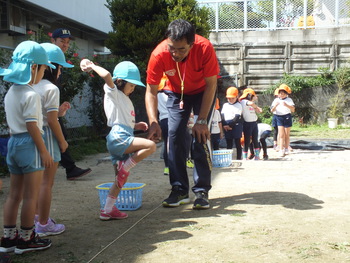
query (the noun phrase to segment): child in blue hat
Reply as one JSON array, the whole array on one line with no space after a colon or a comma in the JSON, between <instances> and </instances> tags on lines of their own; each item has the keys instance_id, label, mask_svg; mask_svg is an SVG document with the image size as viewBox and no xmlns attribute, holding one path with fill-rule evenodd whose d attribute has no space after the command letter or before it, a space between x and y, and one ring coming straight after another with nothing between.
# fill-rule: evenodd
<instances>
[{"instance_id":1,"label":"child in blue hat","mask_svg":"<svg viewBox=\"0 0 350 263\"><path fill-rule=\"evenodd\" d=\"M43 139L42 118L42 113L40 95L35 92L32 86L41 80L47 67L54 68L56 67L49 63L47 55L45 51L38 43L31 41L24 41L17 46L13 53L12 62L8 68L12 71L4 76L4 80L13 83L6 95L4 100L7 123L9 127L11 136L8 143L7 164L10 172L11 182L9 194L4 206L4 235L1 239L1 243L0 252L10 252L14 251L18 255L26 252L45 249L51 247L51 240L47 239L40 239L33 228L34 217L44 168L49 168L53 166L53 161L46 147ZM21 201L23 201L21 211L21 222L19 231L17 231L16 224L18 211Z\"/></svg>"},{"instance_id":2,"label":"child in blue hat","mask_svg":"<svg viewBox=\"0 0 350 263\"><path fill-rule=\"evenodd\" d=\"M49 168L45 168L43 180L40 190L38 202L37 213L35 217L35 231L40 237L60 234L65 231L65 226L62 224L57 224L53 219L49 217L52 197L52 189L56 172L58 167L58 164L61 159L61 152L65 152L68 146L68 144L63 134L58 118L60 95L59 89L57 86L57 80L61 73L61 67L70 68L74 66L66 62L63 51L56 45L48 43L41 44L48 56L48 59L57 69L46 69L42 80L37 84L33 86L34 90L41 96L41 100L43 113L43 124L45 144L54 162L53 166Z\"/></svg>"},{"instance_id":3,"label":"child in blue hat","mask_svg":"<svg viewBox=\"0 0 350 263\"><path fill-rule=\"evenodd\" d=\"M134 129L146 131L148 127L147 123L143 122L135 123L135 113L133 104L129 97L137 85L146 87L140 80L140 74L136 65L132 62L126 61L117 64L113 72L113 76L105 69L96 65L87 59L81 61L81 67L83 71L95 71L99 76L103 78L105 82L104 89L105 94L104 101L104 108L107 119L107 125L112 128L110 132L107 136L107 147L112 158L112 162L115 169L116 179L109 191L104 207L100 212L100 220L123 219L128 217L127 213L120 212L115 205L118 196L129 175L129 170L135 166L139 162L156 151L156 146L154 142L144 138L134 137L133 132Z\"/></svg>"}]
</instances>

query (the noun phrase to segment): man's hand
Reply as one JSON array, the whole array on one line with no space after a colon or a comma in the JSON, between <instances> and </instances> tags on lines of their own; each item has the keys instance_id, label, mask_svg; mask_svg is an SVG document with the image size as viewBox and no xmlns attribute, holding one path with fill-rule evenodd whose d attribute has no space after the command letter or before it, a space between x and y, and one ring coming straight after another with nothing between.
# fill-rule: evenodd
<instances>
[{"instance_id":1,"label":"man's hand","mask_svg":"<svg viewBox=\"0 0 350 263\"><path fill-rule=\"evenodd\" d=\"M154 122L150 125L148 134L147 138L155 142L159 142L161 139L161 129L158 123Z\"/></svg>"},{"instance_id":2,"label":"man's hand","mask_svg":"<svg viewBox=\"0 0 350 263\"><path fill-rule=\"evenodd\" d=\"M192 129L192 135L196 138L199 143L206 143L208 139L209 141L210 139L210 133L207 125L203 124L199 124L195 123Z\"/></svg>"},{"instance_id":3,"label":"man's hand","mask_svg":"<svg viewBox=\"0 0 350 263\"><path fill-rule=\"evenodd\" d=\"M58 116L59 117L61 117L65 116L67 110L71 108L71 106L69 102L65 101L65 103L64 101L60 107L59 105Z\"/></svg>"},{"instance_id":4,"label":"man's hand","mask_svg":"<svg viewBox=\"0 0 350 263\"><path fill-rule=\"evenodd\" d=\"M144 122L139 122L135 124L135 128L136 130L140 130L144 131L144 132L148 130L148 124Z\"/></svg>"}]
</instances>

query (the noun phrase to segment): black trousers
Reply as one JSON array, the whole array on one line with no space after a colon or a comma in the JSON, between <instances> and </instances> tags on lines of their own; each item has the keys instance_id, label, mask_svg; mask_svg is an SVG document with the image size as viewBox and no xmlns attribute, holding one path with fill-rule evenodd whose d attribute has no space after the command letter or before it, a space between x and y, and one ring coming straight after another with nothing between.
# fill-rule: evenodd
<instances>
[{"instance_id":1,"label":"black trousers","mask_svg":"<svg viewBox=\"0 0 350 263\"><path fill-rule=\"evenodd\" d=\"M188 192L189 190L189 182L186 165L186 160L187 156L186 149L188 147L188 143L186 139L187 129L187 125L192 109L195 116L198 116L202 101L203 93L192 95L184 95L184 106L181 110L179 106L180 100L180 94L170 92L168 97L167 106L169 112L168 125L168 159L170 175L170 184L173 186L179 186L181 190ZM193 176L194 184L191 191L196 192L203 191L208 193L211 188L211 170L212 166L211 162L209 141L205 143L200 143L194 138L192 138L191 152L191 156L194 162ZM211 110L208 116L208 124L211 123L214 100L211 106Z\"/></svg>"},{"instance_id":2,"label":"black trousers","mask_svg":"<svg viewBox=\"0 0 350 263\"><path fill-rule=\"evenodd\" d=\"M67 173L76 167L75 162L71 156L69 152L68 147L67 150L63 153L61 153L61 159L60 163L66 170ZM62 132L66 140L67 140L67 131L64 125L63 117L62 119L60 116L59 121L60 125L62 130Z\"/></svg>"}]
</instances>

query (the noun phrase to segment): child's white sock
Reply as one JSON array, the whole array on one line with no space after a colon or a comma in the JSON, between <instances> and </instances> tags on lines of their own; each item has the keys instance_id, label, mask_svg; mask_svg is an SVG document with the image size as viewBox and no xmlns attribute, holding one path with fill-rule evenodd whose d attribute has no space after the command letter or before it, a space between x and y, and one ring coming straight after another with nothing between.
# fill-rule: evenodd
<instances>
[{"instance_id":1,"label":"child's white sock","mask_svg":"<svg viewBox=\"0 0 350 263\"><path fill-rule=\"evenodd\" d=\"M131 156L130 158L128 158L125 162L123 166L124 170L127 172L137 164Z\"/></svg>"},{"instance_id":2,"label":"child's white sock","mask_svg":"<svg viewBox=\"0 0 350 263\"><path fill-rule=\"evenodd\" d=\"M13 239L15 238L17 233L16 226L8 226L10 227L5 226L4 229L4 238L8 238Z\"/></svg>"},{"instance_id":3,"label":"child's white sock","mask_svg":"<svg viewBox=\"0 0 350 263\"><path fill-rule=\"evenodd\" d=\"M20 231L20 238L21 238L25 241L31 240L30 239L33 232L33 227L31 228L22 228L21 226Z\"/></svg>"},{"instance_id":4,"label":"child's white sock","mask_svg":"<svg viewBox=\"0 0 350 263\"><path fill-rule=\"evenodd\" d=\"M107 213L111 212L113 207L115 203L117 198L113 196L109 195L108 194L106 201L104 209L105 212Z\"/></svg>"}]
</instances>

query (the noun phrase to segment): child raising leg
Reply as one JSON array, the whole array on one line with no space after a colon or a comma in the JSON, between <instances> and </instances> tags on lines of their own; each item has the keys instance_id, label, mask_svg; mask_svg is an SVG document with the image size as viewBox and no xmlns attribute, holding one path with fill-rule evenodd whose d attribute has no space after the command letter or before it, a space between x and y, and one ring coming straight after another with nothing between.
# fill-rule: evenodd
<instances>
[{"instance_id":1,"label":"child raising leg","mask_svg":"<svg viewBox=\"0 0 350 263\"><path fill-rule=\"evenodd\" d=\"M134 107L129 97L137 85L146 87L140 80L140 74L138 68L134 63L127 61L122 62L116 65L113 72L113 76L104 68L97 65L86 59L81 61L81 70L88 72L92 70L104 79L105 83L103 87L105 93L104 102L104 108L107 119L107 125L112 128L110 132L107 136L107 149L111 155L116 175L116 179L110 189L109 194L106 200L105 207L100 211L100 220L123 219L129 216L125 213L121 212L116 208L115 203L118 196L129 175L129 171L139 162L156 151L156 145L153 141L143 138L134 137L133 130L136 129L146 131L148 127L147 123L143 122L135 123L135 114Z\"/></svg>"}]
</instances>

